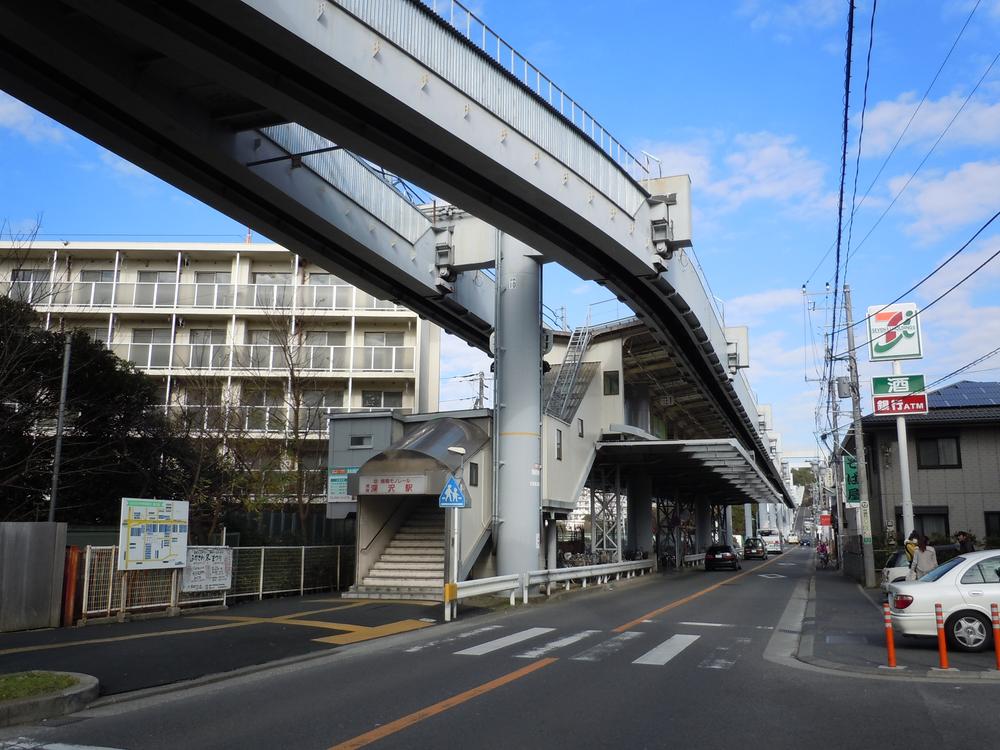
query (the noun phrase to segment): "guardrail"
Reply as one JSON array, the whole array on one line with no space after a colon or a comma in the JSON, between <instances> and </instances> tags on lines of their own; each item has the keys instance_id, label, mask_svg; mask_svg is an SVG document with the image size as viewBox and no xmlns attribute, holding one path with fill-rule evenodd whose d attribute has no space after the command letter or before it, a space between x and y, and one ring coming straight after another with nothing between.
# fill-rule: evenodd
<instances>
[{"instance_id":1,"label":"guardrail","mask_svg":"<svg viewBox=\"0 0 1000 750\"><path fill-rule=\"evenodd\" d=\"M510 592L509 597L510 606L514 606L517 592L523 588L525 592L525 601L527 596L522 577L519 573L509 575L470 580L446 584L444 593L445 605L445 622L457 617L457 605L459 600L475 596L499 593Z\"/></svg>"},{"instance_id":2,"label":"guardrail","mask_svg":"<svg viewBox=\"0 0 1000 750\"><path fill-rule=\"evenodd\" d=\"M623 577L629 578L653 569L653 560L640 560L625 562L532 571L522 574L515 574L444 584L445 622L456 619L459 600L474 596L509 592L510 606L515 606L516 594L521 591L522 602L527 604L529 588L533 586L545 586L545 596L550 595L553 583L564 583L566 591L570 589L573 581L581 581L581 588L586 588L588 580L594 580L599 585L608 581L613 577L617 580Z\"/></svg>"},{"instance_id":3,"label":"guardrail","mask_svg":"<svg viewBox=\"0 0 1000 750\"><path fill-rule=\"evenodd\" d=\"M685 555L683 559L683 564L686 566L696 566L700 564L703 565L705 560L705 553L697 554Z\"/></svg>"}]
</instances>

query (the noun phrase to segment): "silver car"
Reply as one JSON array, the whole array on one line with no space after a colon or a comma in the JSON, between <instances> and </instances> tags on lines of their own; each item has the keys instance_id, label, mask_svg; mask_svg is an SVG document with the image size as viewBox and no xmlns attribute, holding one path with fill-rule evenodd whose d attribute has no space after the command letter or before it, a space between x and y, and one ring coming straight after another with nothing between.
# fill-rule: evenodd
<instances>
[{"instance_id":1,"label":"silver car","mask_svg":"<svg viewBox=\"0 0 1000 750\"><path fill-rule=\"evenodd\" d=\"M991 603L1000 604L1000 550L988 550L963 554L942 564L918 580L889 584L889 601L894 629L905 635L936 636L935 604L941 604L945 621L945 634L951 648L963 651L983 651L992 644Z\"/></svg>"}]
</instances>

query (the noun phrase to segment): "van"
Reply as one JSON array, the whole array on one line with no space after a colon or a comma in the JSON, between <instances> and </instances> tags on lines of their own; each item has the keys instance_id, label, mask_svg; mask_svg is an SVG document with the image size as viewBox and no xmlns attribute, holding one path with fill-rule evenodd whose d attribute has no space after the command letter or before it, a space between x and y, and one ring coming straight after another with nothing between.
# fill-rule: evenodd
<instances>
[{"instance_id":1,"label":"van","mask_svg":"<svg viewBox=\"0 0 1000 750\"><path fill-rule=\"evenodd\" d=\"M759 537L763 539L768 553L782 553L782 540L780 532L776 529L760 529L758 533Z\"/></svg>"}]
</instances>

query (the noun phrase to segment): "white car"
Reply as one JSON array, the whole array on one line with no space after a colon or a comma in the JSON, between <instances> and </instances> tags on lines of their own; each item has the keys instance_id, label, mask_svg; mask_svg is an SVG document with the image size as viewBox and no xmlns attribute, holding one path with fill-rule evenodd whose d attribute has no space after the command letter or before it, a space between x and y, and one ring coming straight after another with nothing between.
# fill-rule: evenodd
<instances>
[{"instance_id":1,"label":"white car","mask_svg":"<svg viewBox=\"0 0 1000 750\"><path fill-rule=\"evenodd\" d=\"M990 604L1000 602L1000 550L988 550L964 554L945 562L916 581L893 583L889 584L889 600L893 626L900 634L916 636L936 636L935 604L942 604L945 621L945 634L951 648L963 651L983 651L992 644L992 634Z\"/></svg>"},{"instance_id":2,"label":"white car","mask_svg":"<svg viewBox=\"0 0 1000 750\"><path fill-rule=\"evenodd\" d=\"M799 545L799 536L794 533L790 533L786 536L785 541L790 545Z\"/></svg>"},{"instance_id":3,"label":"white car","mask_svg":"<svg viewBox=\"0 0 1000 750\"><path fill-rule=\"evenodd\" d=\"M909 565L910 561L904 549L900 549L891 554L882 570L881 587L883 593L888 594L890 584L900 582L905 582L909 571Z\"/></svg>"},{"instance_id":4,"label":"white car","mask_svg":"<svg viewBox=\"0 0 1000 750\"><path fill-rule=\"evenodd\" d=\"M780 533L775 529L760 529L758 535L764 542L768 553L780 554L782 551L782 542Z\"/></svg>"}]
</instances>

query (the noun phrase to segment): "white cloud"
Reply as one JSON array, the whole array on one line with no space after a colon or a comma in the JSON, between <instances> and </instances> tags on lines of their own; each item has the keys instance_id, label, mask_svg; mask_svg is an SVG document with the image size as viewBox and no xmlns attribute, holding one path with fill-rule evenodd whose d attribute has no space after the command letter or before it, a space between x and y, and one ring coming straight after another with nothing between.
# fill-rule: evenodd
<instances>
[{"instance_id":1,"label":"white cloud","mask_svg":"<svg viewBox=\"0 0 1000 750\"><path fill-rule=\"evenodd\" d=\"M128 161L109 151L101 149L99 156L101 162L113 172L117 175L129 178L145 177L150 176L144 170Z\"/></svg>"},{"instance_id":2,"label":"white cloud","mask_svg":"<svg viewBox=\"0 0 1000 750\"><path fill-rule=\"evenodd\" d=\"M896 141L916 107L918 99L914 93L908 92L891 101L883 101L870 108L865 116L863 155L871 157L885 155ZM967 104L942 141L942 146L974 145L983 146L1000 144L1000 101L991 103L974 99ZM917 145L929 147L946 127L960 107L965 97L956 93L925 101L908 130L902 145Z\"/></svg>"},{"instance_id":3,"label":"white cloud","mask_svg":"<svg viewBox=\"0 0 1000 750\"><path fill-rule=\"evenodd\" d=\"M907 229L908 233L922 236L925 241L935 240L951 229L991 216L996 210L997 187L1000 183L1000 162L969 162L943 176L916 177L901 198L901 206L903 210L918 217ZM899 191L905 183L907 176L899 176L890 180L889 187L893 194Z\"/></svg>"},{"instance_id":4,"label":"white cloud","mask_svg":"<svg viewBox=\"0 0 1000 750\"><path fill-rule=\"evenodd\" d=\"M789 41L793 33L809 29L823 29L845 21L846 15L843 2L839 0L798 0L794 2L776 2L772 0L746 0L737 11L739 15L749 18L751 29L772 31L779 40Z\"/></svg>"},{"instance_id":5,"label":"white cloud","mask_svg":"<svg viewBox=\"0 0 1000 750\"><path fill-rule=\"evenodd\" d=\"M798 307L802 305L802 292L798 289L775 289L736 297L725 302L725 313L727 324L734 325L746 325L751 326L757 324L772 314L791 307Z\"/></svg>"},{"instance_id":6,"label":"white cloud","mask_svg":"<svg viewBox=\"0 0 1000 750\"><path fill-rule=\"evenodd\" d=\"M734 138L735 149L724 159L730 173L724 178L709 184L706 188L707 193L718 198L729 208L736 208L751 200L770 200L802 207L827 200L823 193L824 165L810 157L808 149L798 145L793 136L781 136L766 132L741 134Z\"/></svg>"},{"instance_id":7,"label":"white cloud","mask_svg":"<svg viewBox=\"0 0 1000 750\"><path fill-rule=\"evenodd\" d=\"M651 142L641 146L643 150L662 160L658 166L655 162L649 165L652 177L658 175L661 168L664 176L686 174L691 177L692 185L695 189L700 189L707 185L711 177L712 168L711 159L711 145L706 141L694 141L683 143Z\"/></svg>"},{"instance_id":8,"label":"white cloud","mask_svg":"<svg viewBox=\"0 0 1000 750\"><path fill-rule=\"evenodd\" d=\"M65 131L52 120L5 93L0 90L0 127L7 129L23 137L31 143L61 143L66 139Z\"/></svg>"}]
</instances>

